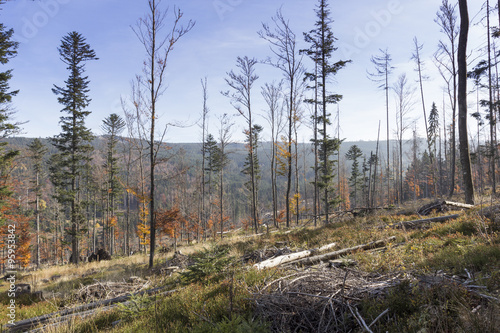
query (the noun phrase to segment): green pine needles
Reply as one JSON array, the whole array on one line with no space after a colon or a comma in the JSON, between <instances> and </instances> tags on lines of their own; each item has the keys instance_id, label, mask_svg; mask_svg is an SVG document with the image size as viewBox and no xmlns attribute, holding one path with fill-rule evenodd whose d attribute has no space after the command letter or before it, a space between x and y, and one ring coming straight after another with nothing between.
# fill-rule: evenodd
<instances>
[{"instance_id":1,"label":"green pine needles","mask_svg":"<svg viewBox=\"0 0 500 333\"><path fill-rule=\"evenodd\" d=\"M97 60L96 55L82 35L76 32L71 32L62 39L61 45L58 49L61 60L65 63L70 74L63 87L55 85L52 90L58 97L58 102L64 106L61 112L68 114L60 118L62 132L51 139L52 143L58 150L58 155L51 159L51 178L57 189L56 199L64 206L71 223L70 235L72 240L72 263L78 264L79 258L79 248L78 241L83 231L81 227L83 220L80 182L86 162L90 160L90 154L92 150L91 142L94 134L85 126L85 119L91 112L86 110L90 102L88 86L89 82L88 77L84 76L86 61Z\"/></svg>"}]
</instances>

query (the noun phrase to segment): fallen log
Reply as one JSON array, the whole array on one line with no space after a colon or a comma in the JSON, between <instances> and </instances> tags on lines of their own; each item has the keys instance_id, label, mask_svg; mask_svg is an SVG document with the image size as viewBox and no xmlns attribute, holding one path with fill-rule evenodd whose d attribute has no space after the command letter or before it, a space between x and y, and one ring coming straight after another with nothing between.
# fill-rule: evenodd
<instances>
[{"instance_id":1,"label":"fallen log","mask_svg":"<svg viewBox=\"0 0 500 333\"><path fill-rule=\"evenodd\" d=\"M467 204L454 202L448 201L444 201L444 205L445 204L449 206L453 206L455 207L467 209L471 209L475 207L474 205Z\"/></svg>"},{"instance_id":2,"label":"fallen log","mask_svg":"<svg viewBox=\"0 0 500 333\"><path fill-rule=\"evenodd\" d=\"M165 286L138 292L133 294L129 294L111 299L99 301L60 311L36 317L30 318L15 322L14 324L8 324L4 326L10 332L14 332L23 331L47 322L49 322L55 318L71 317L80 313L85 313L101 308L105 308L112 305L125 302L134 295L142 295L146 294L150 296L155 294L167 287ZM178 290L173 290L171 291L167 291L168 294Z\"/></svg>"},{"instance_id":3,"label":"fallen log","mask_svg":"<svg viewBox=\"0 0 500 333\"><path fill-rule=\"evenodd\" d=\"M275 267L285 263L297 260L308 257L316 253L325 251L329 250L336 246L336 243L332 243L327 245L323 246L318 249L307 250L288 254L279 256L274 258L268 259L254 265L253 267L259 270L267 268Z\"/></svg>"},{"instance_id":4,"label":"fallen log","mask_svg":"<svg viewBox=\"0 0 500 333\"><path fill-rule=\"evenodd\" d=\"M365 244L360 245L349 248L347 248L332 252L321 255L318 255L301 259L291 262L291 264L304 265L312 265L320 263L328 260L335 259L341 256L358 250L364 250L371 249L383 246L387 243L395 240L396 239L395 235L386 239L372 242Z\"/></svg>"},{"instance_id":5,"label":"fallen log","mask_svg":"<svg viewBox=\"0 0 500 333\"><path fill-rule=\"evenodd\" d=\"M439 222L444 222L448 220L457 218L461 215L457 214L452 214L454 215L451 215L436 217L431 218L423 219L408 221L401 222L394 225L393 226L393 227L400 228L411 228L416 227L422 224L428 223Z\"/></svg>"},{"instance_id":6,"label":"fallen log","mask_svg":"<svg viewBox=\"0 0 500 333\"><path fill-rule=\"evenodd\" d=\"M423 206L418 209L417 212L418 214L423 216L428 215L433 211L438 212L446 212L450 210L449 207L454 207L464 209L469 209L474 208L474 205L467 204L449 201L443 201L439 200L441 201L436 201Z\"/></svg>"}]
</instances>

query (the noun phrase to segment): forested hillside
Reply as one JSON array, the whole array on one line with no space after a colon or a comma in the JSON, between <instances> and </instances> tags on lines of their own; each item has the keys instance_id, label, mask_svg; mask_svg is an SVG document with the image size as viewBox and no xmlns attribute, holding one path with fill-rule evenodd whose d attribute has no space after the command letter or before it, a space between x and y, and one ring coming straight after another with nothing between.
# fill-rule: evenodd
<instances>
[{"instance_id":1,"label":"forested hillside","mask_svg":"<svg viewBox=\"0 0 500 333\"><path fill-rule=\"evenodd\" d=\"M423 1L267 1L189 0L178 6L173 1L51 0L0 1L0 268L6 284L0 284L1 326L14 332L29 329L53 332L344 332L499 332L500 233L498 116L500 112L499 60L500 2L459 0Z\"/></svg>"}]
</instances>

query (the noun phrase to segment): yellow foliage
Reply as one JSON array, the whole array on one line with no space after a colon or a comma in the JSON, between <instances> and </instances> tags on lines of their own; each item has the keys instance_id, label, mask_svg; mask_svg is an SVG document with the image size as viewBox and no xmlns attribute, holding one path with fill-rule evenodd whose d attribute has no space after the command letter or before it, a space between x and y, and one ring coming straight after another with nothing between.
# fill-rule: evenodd
<instances>
[{"instance_id":1,"label":"yellow foliage","mask_svg":"<svg viewBox=\"0 0 500 333\"><path fill-rule=\"evenodd\" d=\"M150 233L150 229L147 223L139 223L137 226L137 234L140 240L140 244L143 245L149 245L150 243L150 239L149 237Z\"/></svg>"}]
</instances>

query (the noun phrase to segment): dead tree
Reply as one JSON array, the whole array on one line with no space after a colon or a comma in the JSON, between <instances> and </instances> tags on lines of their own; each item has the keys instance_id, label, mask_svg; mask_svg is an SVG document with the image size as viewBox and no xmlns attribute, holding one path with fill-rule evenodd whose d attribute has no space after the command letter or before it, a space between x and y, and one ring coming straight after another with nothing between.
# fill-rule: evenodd
<instances>
[{"instance_id":1,"label":"dead tree","mask_svg":"<svg viewBox=\"0 0 500 333\"><path fill-rule=\"evenodd\" d=\"M466 0L459 0L460 19L461 17L458 51L458 96L459 118L459 127L460 155L462 167L463 179L465 187L465 200L467 204L474 204L474 187L472 177L471 161L470 158L468 137L467 122L467 61L466 57L468 33L469 27L469 21L467 4Z\"/></svg>"},{"instance_id":2,"label":"dead tree","mask_svg":"<svg viewBox=\"0 0 500 333\"><path fill-rule=\"evenodd\" d=\"M143 116L149 120L149 124L143 130L147 139L147 143L149 156L149 176L150 180L149 195L150 227L150 249L149 268L153 268L156 240L155 209L155 169L159 161L158 154L163 145L163 140L167 127L166 125L159 137L156 135L158 114L156 109L159 100L165 91L166 79L166 70L170 54L173 50L176 43L187 33L193 28L194 22L190 20L185 27L181 25L181 21L183 14L180 9L174 8L174 19L171 31L161 37L162 32L165 27L165 21L169 10L162 10L160 6L162 0L148 0L148 7L149 11L147 15L138 21L137 26L133 29L139 40L144 47L146 54L143 71L140 89L144 89L145 107L142 111Z\"/></svg>"}]
</instances>

